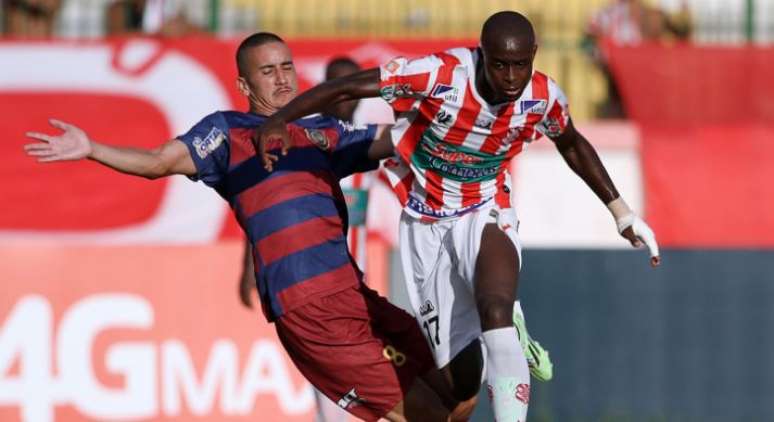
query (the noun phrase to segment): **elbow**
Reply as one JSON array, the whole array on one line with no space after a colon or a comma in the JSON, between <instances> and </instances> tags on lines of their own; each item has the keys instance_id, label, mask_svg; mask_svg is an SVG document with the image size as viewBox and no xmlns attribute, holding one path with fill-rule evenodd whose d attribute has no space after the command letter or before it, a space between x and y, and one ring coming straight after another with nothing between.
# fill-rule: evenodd
<instances>
[{"instance_id":1,"label":"elbow","mask_svg":"<svg viewBox=\"0 0 774 422\"><path fill-rule=\"evenodd\" d=\"M154 180L159 178L164 177L169 175L171 170L169 164L162 160L158 151L154 151L154 158L144 170L141 176L149 180Z\"/></svg>"}]
</instances>

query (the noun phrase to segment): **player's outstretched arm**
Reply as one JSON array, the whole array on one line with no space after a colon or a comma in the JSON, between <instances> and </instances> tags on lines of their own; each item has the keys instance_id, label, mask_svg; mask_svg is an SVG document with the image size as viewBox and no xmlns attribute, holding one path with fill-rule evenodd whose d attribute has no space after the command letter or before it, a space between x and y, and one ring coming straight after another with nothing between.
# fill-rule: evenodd
<instances>
[{"instance_id":1,"label":"player's outstretched arm","mask_svg":"<svg viewBox=\"0 0 774 422\"><path fill-rule=\"evenodd\" d=\"M36 132L26 132L27 137L41 142L26 144L24 148L27 154L37 158L39 162L73 161L88 158L123 173L153 179L174 174L195 175L196 169L187 147L180 140L172 140L157 148L151 150L128 147L119 147L102 144L94 141L89 138L86 132L76 126L54 119L50 119L51 125L63 131L60 135L52 135Z\"/></svg>"},{"instance_id":2,"label":"player's outstretched arm","mask_svg":"<svg viewBox=\"0 0 774 422\"><path fill-rule=\"evenodd\" d=\"M281 150L284 155L291 144L286 127L288 123L308 115L321 112L332 103L370 97L379 97L379 86L380 74L378 68L373 68L340 78L327 81L310 89L294 99L264 122L257 130L255 139L256 148L267 170L272 171L273 163L277 161L279 157L268 153L267 143L271 140L282 140Z\"/></svg>"},{"instance_id":3,"label":"player's outstretched arm","mask_svg":"<svg viewBox=\"0 0 774 422\"><path fill-rule=\"evenodd\" d=\"M635 247L640 247L643 243L648 247L651 257L651 265L655 267L660 264L660 258L658 246L652 229L638 216L634 213L620 196L595 150L585 137L578 132L570 119L562 135L552 138L558 150L570 168L581 177L584 181L605 204L614 216L619 233Z\"/></svg>"}]
</instances>

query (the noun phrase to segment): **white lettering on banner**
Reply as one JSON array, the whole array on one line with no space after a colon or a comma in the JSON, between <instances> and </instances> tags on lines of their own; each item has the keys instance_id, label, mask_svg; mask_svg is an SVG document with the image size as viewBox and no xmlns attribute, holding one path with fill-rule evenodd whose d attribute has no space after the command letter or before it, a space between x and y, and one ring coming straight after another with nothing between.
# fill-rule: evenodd
<instances>
[{"instance_id":1,"label":"white lettering on banner","mask_svg":"<svg viewBox=\"0 0 774 422\"><path fill-rule=\"evenodd\" d=\"M93 342L102 331L117 328L150 329L154 322L154 311L149 301L139 295L115 293L87 296L66 309L55 334L52 306L45 297L34 295L22 297L10 311L0 327L0 406L20 406L22 420L33 422L53 421L55 406L73 406L87 418L106 419L138 419L180 415L184 405L194 416L212 413L217 396L220 412L225 415L248 415L252 413L258 395L274 395L280 409L288 415L302 414L310 411L314 403L311 387L306 382L299 388L294 388L289 369L276 342L261 339L254 343L240 380L237 346L229 339L219 339L214 341L201 376L197 376L187 348L181 341L173 339L162 342L158 347L149 341L119 342L109 345L105 353L105 365L108 370L123 376L123 387L107 387L98 380L94 372ZM18 375L8 375L15 361L19 363ZM58 373L52 372L52 359L55 355ZM55 338L56 350L52 348L51 340ZM156 389L161 384L161 395Z\"/></svg>"},{"instance_id":2,"label":"white lettering on banner","mask_svg":"<svg viewBox=\"0 0 774 422\"><path fill-rule=\"evenodd\" d=\"M17 405L21 407L21 419L25 421L53 421L53 407L47 404L56 400L56 383L51 374L51 333L52 311L48 302L40 296L28 296L21 299L11 311L0 331L0 390L0 406ZM13 378L5 376L9 371L17 356L19 364L19 374Z\"/></svg>"}]
</instances>

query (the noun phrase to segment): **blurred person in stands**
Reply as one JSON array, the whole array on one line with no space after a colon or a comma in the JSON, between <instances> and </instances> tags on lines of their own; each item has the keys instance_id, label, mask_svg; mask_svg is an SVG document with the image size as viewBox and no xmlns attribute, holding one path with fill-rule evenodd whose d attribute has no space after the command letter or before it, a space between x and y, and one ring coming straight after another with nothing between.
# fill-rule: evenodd
<instances>
[{"instance_id":1,"label":"blurred person in stands","mask_svg":"<svg viewBox=\"0 0 774 422\"><path fill-rule=\"evenodd\" d=\"M107 35L117 35L140 32L173 37L196 33L202 30L189 20L185 9L192 5L181 0L115 0L107 6L106 17Z\"/></svg>"},{"instance_id":2,"label":"blurred person in stands","mask_svg":"<svg viewBox=\"0 0 774 422\"><path fill-rule=\"evenodd\" d=\"M346 177L339 181L347 205L349 229L347 235L350 255L354 258L361 271L366 271L366 214L368 203L368 190L375 178L375 172L359 172ZM343 422L349 419L348 413L315 388L315 398L317 406L315 422ZM244 264L239 286L240 299L245 306L252 308L252 293L256 288L254 273L251 256L252 252L249 242L246 242ZM329 61L325 70L325 81L356 73L361 70L360 66L349 57L340 56ZM339 102L331 105L323 114L332 117L349 124L354 124L354 116L359 100Z\"/></svg>"},{"instance_id":3,"label":"blurred person in stands","mask_svg":"<svg viewBox=\"0 0 774 422\"><path fill-rule=\"evenodd\" d=\"M346 249L346 206L337 180L354 172L374 169L379 163L370 157L383 155L382 149L392 149L388 130L383 126L370 125L358 130L329 117L312 116L295 121L289 126L295 143L275 173L264 170L251 142L254 132L269 116L297 95L297 78L291 52L283 40L273 33L257 33L245 39L237 49L238 89L249 101L249 112L219 111L203 118L187 132L153 150L112 146L94 141L79 127L52 119L51 124L64 132L54 135L28 131L27 136L39 142L24 145L28 154L43 162L90 159L120 172L150 179L180 174L202 181L228 201L253 248L253 266L264 316L274 324L279 338L296 367L313 385L353 415L371 422L383 417L392 421L434 421L465 420L473 409L464 403L459 406L433 364L432 355L413 318L364 285L362 275ZM457 409L460 413L450 415L450 409Z\"/></svg>"},{"instance_id":4,"label":"blurred person in stands","mask_svg":"<svg viewBox=\"0 0 774 422\"><path fill-rule=\"evenodd\" d=\"M3 34L11 37L30 38L44 38L53 36L55 20L61 5L61 0L2 0L3 29Z\"/></svg>"},{"instance_id":5,"label":"blurred person in stands","mask_svg":"<svg viewBox=\"0 0 774 422\"><path fill-rule=\"evenodd\" d=\"M603 73L607 82L608 97L606 102L602 104L599 111L600 117L617 118L625 118L625 112L614 76L607 63L606 43L618 46L632 46L647 42L656 42L688 39L691 34L691 20L687 2L682 0L679 12L672 14L647 4L641 0L615 0L613 3L603 8L593 15L585 33L582 45Z\"/></svg>"},{"instance_id":6,"label":"blurred person in stands","mask_svg":"<svg viewBox=\"0 0 774 422\"><path fill-rule=\"evenodd\" d=\"M517 293L520 284L521 252L516 211L512 203L510 163L513 157L542 136L549 138L570 169L578 175L610 211L619 234L636 248L647 244L654 268L661 262L653 231L631 210L617 190L591 143L576 129L570 117L567 98L555 81L532 67L538 47L533 26L525 16L509 10L492 14L482 26L478 48L459 47L413 59L398 56L384 65L318 85L295 98L268 119L257 131L258 150L267 172L287 158L280 157L289 143L287 122L326 109L333 102L380 96L390 103L395 111L404 114L391 130L395 151L404 166L393 169L393 180L404 205L400 223L400 250L405 282L417 323L423 327L436 362L458 400L468 400L477 395L484 374L496 421L525 421L530 399L530 375L550 379L553 371L546 352L528 336ZM482 354L481 339L487 351Z\"/></svg>"}]
</instances>

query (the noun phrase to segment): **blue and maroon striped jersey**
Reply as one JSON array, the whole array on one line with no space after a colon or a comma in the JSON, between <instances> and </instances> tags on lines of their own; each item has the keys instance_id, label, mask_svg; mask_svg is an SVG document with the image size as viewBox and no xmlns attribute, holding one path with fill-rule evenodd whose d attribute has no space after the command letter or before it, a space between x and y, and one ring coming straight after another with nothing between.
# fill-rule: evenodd
<instances>
[{"instance_id":1,"label":"blue and maroon striped jersey","mask_svg":"<svg viewBox=\"0 0 774 422\"><path fill-rule=\"evenodd\" d=\"M333 293L360 283L362 276L349 254L346 241L347 209L338 181L354 172L373 170L378 162L368 160L367 153L375 135L376 127L372 125L358 129L329 117L312 117L298 120L288 127L292 142L288 154L275 163L274 172L266 172L255 152L251 139L254 129L264 123L265 117L248 113L228 111L212 113L179 138L187 145L197 169L194 180L200 180L217 191L229 204L252 245L258 288L264 314L270 321L314 298Z\"/></svg>"}]
</instances>

